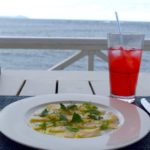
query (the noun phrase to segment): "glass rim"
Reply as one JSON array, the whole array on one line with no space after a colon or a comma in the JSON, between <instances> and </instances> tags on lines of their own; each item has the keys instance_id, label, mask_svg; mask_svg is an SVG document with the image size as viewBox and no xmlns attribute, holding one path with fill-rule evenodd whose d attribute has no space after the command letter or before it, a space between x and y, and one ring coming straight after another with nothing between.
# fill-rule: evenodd
<instances>
[{"instance_id":1,"label":"glass rim","mask_svg":"<svg viewBox=\"0 0 150 150\"><path fill-rule=\"evenodd\" d=\"M141 36L145 37L145 34L143 33L138 33L128 32L124 32L120 34L121 33L113 32L109 32L107 33L108 37L110 35L126 35L130 36L128 35L137 36Z\"/></svg>"},{"instance_id":2,"label":"glass rim","mask_svg":"<svg viewBox=\"0 0 150 150\"><path fill-rule=\"evenodd\" d=\"M141 50L144 49L145 34L139 33L135 32L137 33L123 32L122 34L115 32L111 32L107 34L107 48L114 47L114 44L121 45L119 46L123 46L127 47L126 46L134 48L140 48ZM132 41L133 40L134 42L129 43L127 42L126 44L126 41ZM140 45L133 43L135 42L140 44Z\"/></svg>"}]
</instances>

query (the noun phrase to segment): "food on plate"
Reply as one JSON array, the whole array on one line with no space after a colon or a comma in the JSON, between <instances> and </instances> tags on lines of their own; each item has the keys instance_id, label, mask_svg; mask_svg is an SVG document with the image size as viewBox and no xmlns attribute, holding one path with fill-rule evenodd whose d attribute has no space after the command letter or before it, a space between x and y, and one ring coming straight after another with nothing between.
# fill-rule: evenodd
<instances>
[{"instance_id":1,"label":"food on plate","mask_svg":"<svg viewBox=\"0 0 150 150\"><path fill-rule=\"evenodd\" d=\"M90 102L82 102L74 103L65 102L63 103L55 103L49 104L43 108L35 112L34 113L29 120L29 123L32 128L36 131L46 134L55 135L64 137L69 138L87 138L92 137L99 136L106 132L111 131L118 128L119 120L119 118L112 112L110 112L99 106Z\"/></svg>"}]
</instances>

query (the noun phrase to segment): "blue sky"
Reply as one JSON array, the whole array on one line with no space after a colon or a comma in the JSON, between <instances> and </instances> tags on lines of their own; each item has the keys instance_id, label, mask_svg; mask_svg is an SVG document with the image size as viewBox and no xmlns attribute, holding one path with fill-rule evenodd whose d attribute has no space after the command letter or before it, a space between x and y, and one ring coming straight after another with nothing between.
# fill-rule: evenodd
<instances>
[{"instance_id":1,"label":"blue sky","mask_svg":"<svg viewBox=\"0 0 150 150\"><path fill-rule=\"evenodd\" d=\"M0 16L16 16L20 15L25 16L31 18L54 19L73 19L104 20L115 20L115 17L114 12L117 11L119 15L120 20L141 21L150 21L150 0L0 0Z\"/></svg>"}]
</instances>

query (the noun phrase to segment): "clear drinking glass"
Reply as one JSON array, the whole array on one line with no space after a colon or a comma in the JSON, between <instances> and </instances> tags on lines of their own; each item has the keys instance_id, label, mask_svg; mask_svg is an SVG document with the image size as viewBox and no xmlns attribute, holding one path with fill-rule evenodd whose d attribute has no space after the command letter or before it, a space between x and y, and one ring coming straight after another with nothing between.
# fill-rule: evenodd
<instances>
[{"instance_id":1,"label":"clear drinking glass","mask_svg":"<svg viewBox=\"0 0 150 150\"><path fill-rule=\"evenodd\" d=\"M117 34L109 33L108 36L108 56L109 68L110 88L110 92L111 96L132 103L135 99L135 94L140 66L142 54L142 51L144 43L144 35L142 34Z\"/></svg>"}]
</instances>

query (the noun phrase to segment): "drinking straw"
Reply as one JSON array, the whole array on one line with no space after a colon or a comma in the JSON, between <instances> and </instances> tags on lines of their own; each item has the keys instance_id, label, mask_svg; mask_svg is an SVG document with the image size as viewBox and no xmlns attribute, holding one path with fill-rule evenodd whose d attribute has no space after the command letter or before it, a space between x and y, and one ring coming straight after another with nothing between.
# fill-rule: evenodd
<instances>
[{"instance_id":1,"label":"drinking straw","mask_svg":"<svg viewBox=\"0 0 150 150\"><path fill-rule=\"evenodd\" d=\"M123 44L123 39L121 30L120 23L118 16L118 14L115 10L115 14L117 23L118 29L120 36L120 43Z\"/></svg>"},{"instance_id":2,"label":"drinking straw","mask_svg":"<svg viewBox=\"0 0 150 150\"><path fill-rule=\"evenodd\" d=\"M121 36L122 32L121 34L121 29L119 20L117 12L115 12L115 14L117 22L119 33Z\"/></svg>"}]
</instances>

